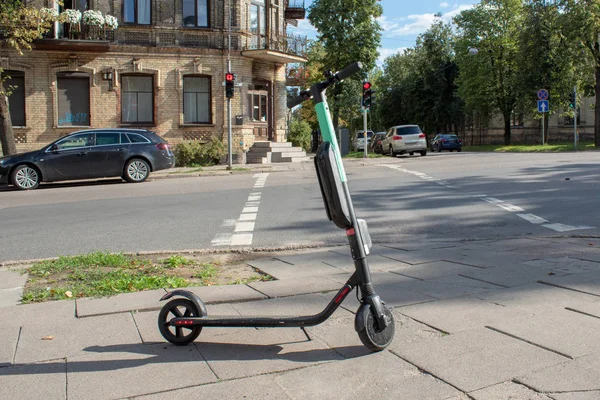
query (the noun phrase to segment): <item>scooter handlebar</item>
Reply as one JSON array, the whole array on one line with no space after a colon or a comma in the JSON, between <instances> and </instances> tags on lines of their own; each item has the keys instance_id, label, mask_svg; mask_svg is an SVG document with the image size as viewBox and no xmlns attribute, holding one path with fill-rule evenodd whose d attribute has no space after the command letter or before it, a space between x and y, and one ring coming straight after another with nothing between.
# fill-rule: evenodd
<instances>
[{"instance_id":1,"label":"scooter handlebar","mask_svg":"<svg viewBox=\"0 0 600 400\"><path fill-rule=\"evenodd\" d=\"M347 67L336 74L337 81L341 81L349 77L362 69L362 63L360 62L356 62Z\"/></svg>"},{"instance_id":2,"label":"scooter handlebar","mask_svg":"<svg viewBox=\"0 0 600 400\"><path fill-rule=\"evenodd\" d=\"M341 81L349 77L362 69L362 62L357 62L352 64L344 69L336 73L333 77L321 83L323 85L329 86L330 84ZM300 96L298 96L287 101L287 108L292 108L311 98L312 96L310 90L300 92Z\"/></svg>"},{"instance_id":3,"label":"scooter handlebar","mask_svg":"<svg viewBox=\"0 0 600 400\"><path fill-rule=\"evenodd\" d=\"M312 96L310 92L310 90L300 91L300 95L287 101L287 107L291 109L292 108L311 98Z\"/></svg>"}]
</instances>

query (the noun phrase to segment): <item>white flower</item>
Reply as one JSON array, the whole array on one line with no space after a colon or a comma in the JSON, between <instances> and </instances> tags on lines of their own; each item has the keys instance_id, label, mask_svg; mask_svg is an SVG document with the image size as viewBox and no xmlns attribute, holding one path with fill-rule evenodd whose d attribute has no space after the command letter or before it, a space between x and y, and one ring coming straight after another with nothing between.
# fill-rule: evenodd
<instances>
[{"instance_id":1,"label":"white flower","mask_svg":"<svg viewBox=\"0 0 600 400\"><path fill-rule=\"evenodd\" d=\"M104 18L105 22L105 26L110 29L113 30L118 28L118 21L116 17L109 15L105 15Z\"/></svg>"},{"instance_id":2,"label":"white flower","mask_svg":"<svg viewBox=\"0 0 600 400\"><path fill-rule=\"evenodd\" d=\"M83 12L83 22L88 25L100 27L104 25L105 21L105 19L100 11L90 10L88 10Z\"/></svg>"},{"instance_id":3,"label":"white flower","mask_svg":"<svg viewBox=\"0 0 600 400\"><path fill-rule=\"evenodd\" d=\"M60 15L61 20L67 23L74 24L76 24L80 22L82 16L80 11L79 10L69 9L65 9Z\"/></svg>"},{"instance_id":4,"label":"white flower","mask_svg":"<svg viewBox=\"0 0 600 400\"><path fill-rule=\"evenodd\" d=\"M57 10L53 8L41 8L40 12L43 18L50 21L56 21L59 15Z\"/></svg>"}]
</instances>

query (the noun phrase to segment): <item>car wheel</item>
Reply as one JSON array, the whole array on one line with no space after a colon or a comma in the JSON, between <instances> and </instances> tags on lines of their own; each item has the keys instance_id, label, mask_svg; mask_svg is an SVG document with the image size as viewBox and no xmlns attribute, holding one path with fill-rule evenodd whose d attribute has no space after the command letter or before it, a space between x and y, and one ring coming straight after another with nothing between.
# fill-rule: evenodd
<instances>
[{"instance_id":1,"label":"car wheel","mask_svg":"<svg viewBox=\"0 0 600 400\"><path fill-rule=\"evenodd\" d=\"M412 156L414 155L414 152L409 152L409 155Z\"/></svg>"},{"instance_id":2,"label":"car wheel","mask_svg":"<svg viewBox=\"0 0 600 400\"><path fill-rule=\"evenodd\" d=\"M127 181L133 183L139 183L145 181L148 177L150 172L150 168L149 164L145 161L139 158L135 158L128 161L125 167L124 176Z\"/></svg>"},{"instance_id":3,"label":"car wheel","mask_svg":"<svg viewBox=\"0 0 600 400\"><path fill-rule=\"evenodd\" d=\"M456 150L459 152L460 152L463 150L460 148Z\"/></svg>"},{"instance_id":4,"label":"car wheel","mask_svg":"<svg viewBox=\"0 0 600 400\"><path fill-rule=\"evenodd\" d=\"M393 146L390 145L389 150L389 155L390 153L391 157L394 157L394 159L397 155L398 154L394 151Z\"/></svg>"},{"instance_id":5,"label":"car wheel","mask_svg":"<svg viewBox=\"0 0 600 400\"><path fill-rule=\"evenodd\" d=\"M11 183L17 188L21 190L29 190L34 189L38 187L41 180L39 172L36 168L28 165L18 165L12 173L12 178Z\"/></svg>"},{"instance_id":6,"label":"car wheel","mask_svg":"<svg viewBox=\"0 0 600 400\"><path fill-rule=\"evenodd\" d=\"M427 152L426 150L422 150L424 151L420 151L420 155L422 156L426 156Z\"/></svg>"},{"instance_id":7,"label":"car wheel","mask_svg":"<svg viewBox=\"0 0 600 400\"><path fill-rule=\"evenodd\" d=\"M438 145L437 148L437 152L441 152L442 151L441 146Z\"/></svg>"}]
</instances>

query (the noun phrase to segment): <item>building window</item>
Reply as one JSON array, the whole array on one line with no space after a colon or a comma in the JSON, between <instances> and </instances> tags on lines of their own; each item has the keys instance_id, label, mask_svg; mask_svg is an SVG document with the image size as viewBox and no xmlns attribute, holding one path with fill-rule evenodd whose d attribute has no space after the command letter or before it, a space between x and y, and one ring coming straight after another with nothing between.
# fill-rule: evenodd
<instances>
[{"instance_id":1,"label":"building window","mask_svg":"<svg viewBox=\"0 0 600 400\"><path fill-rule=\"evenodd\" d=\"M183 102L184 106L184 123L188 124L199 123L212 123L211 108L211 80L209 77L187 76L183 78L184 94Z\"/></svg>"},{"instance_id":2,"label":"building window","mask_svg":"<svg viewBox=\"0 0 600 400\"><path fill-rule=\"evenodd\" d=\"M154 86L154 80L153 76L134 75L123 75L121 78L122 92L122 103L121 107L122 115L122 123L154 124L153 112L154 102L154 94L153 90Z\"/></svg>"},{"instance_id":3,"label":"building window","mask_svg":"<svg viewBox=\"0 0 600 400\"><path fill-rule=\"evenodd\" d=\"M124 0L123 5L123 20L125 23L142 24L148 25L151 24L151 0Z\"/></svg>"},{"instance_id":4,"label":"building window","mask_svg":"<svg viewBox=\"0 0 600 400\"><path fill-rule=\"evenodd\" d=\"M267 113L268 109L267 104L267 92L260 90L248 90L248 95L249 117L251 121L256 122L267 122Z\"/></svg>"},{"instance_id":5,"label":"building window","mask_svg":"<svg viewBox=\"0 0 600 400\"><path fill-rule=\"evenodd\" d=\"M9 94L8 99L11 121L14 127L26 125L25 112L25 88L24 90L25 82L24 73L20 71L5 70L2 74L0 78L3 79L4 90Z\"/></svg>"},{"instance_id":6,"label":"building window","mask_svg":"<svg viewBox=\"0 0 600 400\"><path fill-rule=\"evenodd\" d=\"M262 48L266 47L265 39L266 29L266 9L264 5L264 0L253 0L250 6L250 30L252 34L252 48Z\"/></svg>"},{"instance_id":7,"label":"building window","mask_svg":"<svg viewBox=\"0 0 600 400\"><path fill-rule=\"evenodd\" d=\"M57 74L58 123L58 126L90 126L90 81L89 74L80 72L61 72Z\"/></svg>"},{"instance_id":8,"label":"building window","mask_svg":"<svg viewBox=\"0 0 600 400\"><path fill-rule=\"evenodd\" d=\"M208 19L209 13L208 4L208 0L183 0L183 25L186 27L208 27L209 25Z\"/></svg>"}]
</instances>

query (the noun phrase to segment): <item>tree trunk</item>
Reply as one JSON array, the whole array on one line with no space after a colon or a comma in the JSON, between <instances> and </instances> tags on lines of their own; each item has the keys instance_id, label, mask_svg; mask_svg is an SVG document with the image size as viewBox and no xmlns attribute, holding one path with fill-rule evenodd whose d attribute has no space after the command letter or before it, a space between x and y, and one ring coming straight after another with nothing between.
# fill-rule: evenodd
<instances>
[{"instance_id":1,"label":"tree trunk","mask_svg":"<svg viewBox=\"0 0 600 400\"><path fill-rule=\"evenodd\" d=\"M511 126L510 113L505 113L504 116L504 145L510 145L511 143Z\"/></svg>"},{"instance_id":2,"label":"tree trunk","mask_svg":"<svg viewBox=\"0 0 600 400\"><path fill-rule=\"evenodd\" d=\"M595 72L596 83L595 84L595 116L594 137L595 147L600 149L600 65L596 65Z\"/></svg>"},{"instance_id":3,"label":"tree trunk","mask_svg":"<svg viewBox=\"0 0 600 400\"><path fill-rule=\"evenodd\" d=\"M2 146L3 155L11 155L17 153L16 146L12 126L11 116L9 111L8 98L2 93L0 96L0 142Z\"/></svg>"}]
</instances>

